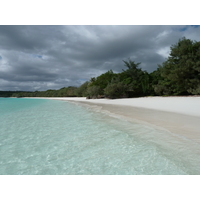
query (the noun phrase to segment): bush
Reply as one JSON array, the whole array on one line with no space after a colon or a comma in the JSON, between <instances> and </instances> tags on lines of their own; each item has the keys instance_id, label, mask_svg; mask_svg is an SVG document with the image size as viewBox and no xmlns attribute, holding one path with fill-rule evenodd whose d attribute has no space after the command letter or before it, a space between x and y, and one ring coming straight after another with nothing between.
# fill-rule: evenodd
<instances>
[{"instance_id":1,"label":"bush","mask_svg":"<svg viewBox=\"0 0 200 200\"><path fill-rule=\"evenodd\" d=\"M118 98L123 98L127 97L127 94L128 86L121 82L116 82L108 84L106 88L104 89L104 93L106 97L113 99Z\"/></svg>"},{"instance_id":2,"label":"bush","mask_svg":"<svg viewBox=\"0 0 200 200\"><path fill-rule=\"evenodd\" d=\"M98 86L90 86L89 88L88 86L87 93L87 98L98 98L98 96L100 92L100 87Z\"/></svg>"},{"instance_id":3,"label":"bush","mask_svg":"<svg viewBox=\"0 0 200 200\"><path fill-rule=\"evenodd\" d=\"M86 97L87 95L87 89L89 82L88 81L84 83L78 88L77 87L76 93L78 97Z\"/></svg>"}]
</instances>

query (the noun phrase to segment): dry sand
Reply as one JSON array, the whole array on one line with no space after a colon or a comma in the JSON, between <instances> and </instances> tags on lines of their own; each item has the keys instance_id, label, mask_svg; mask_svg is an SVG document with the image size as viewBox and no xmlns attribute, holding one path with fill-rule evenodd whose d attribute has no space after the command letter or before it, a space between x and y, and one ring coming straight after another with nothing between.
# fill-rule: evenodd
<instances>
[{"instance_id":1,"label":"dry sand","mask_svg":"<svg viewBox=\"0 0 200 200\"><path fill-rule=\"evenodd\" d=\"M75 98L49 98L52 99L63 100L71 102L75 102L82 105L86 105L92 107L97 110L108 114L113 116L117 116L125 119L131 122L143 123L158 129L162 129L167 130L180 136L188 139L200 144L200 97L144 97L140 98L132 98L111 100L107 99L97 99Z\"/></svg>"}]
</instances>

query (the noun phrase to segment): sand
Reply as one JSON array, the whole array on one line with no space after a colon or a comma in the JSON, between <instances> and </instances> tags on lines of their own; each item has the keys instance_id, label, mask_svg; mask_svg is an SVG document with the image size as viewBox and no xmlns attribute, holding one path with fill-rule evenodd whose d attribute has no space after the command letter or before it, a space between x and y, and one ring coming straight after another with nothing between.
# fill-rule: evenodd
<instances>
[{"instance_id":1,"label":"sand","mask_svg":"<svg viewBox=\"0 0 200 200\"><path fill-rule=\"evenodd\" d=\"M113 100L107 99L97 99L75 98L51 98L49 99L63 100L87 106L89 106L95 110L105 113L112 116L125 119L131 122L142 123L155 128L169 131L171 133L175 133L178 137L190 140L200 144L200 97L194 97L153 97L131 98L117 99Z\"/></svg>"}]
</instances>

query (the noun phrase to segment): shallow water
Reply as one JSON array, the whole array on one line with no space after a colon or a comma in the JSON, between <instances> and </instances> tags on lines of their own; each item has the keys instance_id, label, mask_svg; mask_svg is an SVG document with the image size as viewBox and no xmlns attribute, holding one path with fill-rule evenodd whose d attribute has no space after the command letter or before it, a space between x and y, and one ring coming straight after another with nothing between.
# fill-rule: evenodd
<instances>
[{"instance_id":1,"label":"shallow water","mask_svg":"<svg viewBox=\"0 0 200 200\"><path fill-rule=\"evenodd\" d=\"M42 99L10 99L0 98L0 174L103 174L182 174L199 174L200 170L199 160L200 156L191 149L178 141L172 141L171 145L162 140L158 139L159 134L163 139L167 135L165 131L155 129L145 125L135 123L131 123L124 120L111 117L94 111L89 108L82 107L68 102Z\"/></svg>"}]
</instances>

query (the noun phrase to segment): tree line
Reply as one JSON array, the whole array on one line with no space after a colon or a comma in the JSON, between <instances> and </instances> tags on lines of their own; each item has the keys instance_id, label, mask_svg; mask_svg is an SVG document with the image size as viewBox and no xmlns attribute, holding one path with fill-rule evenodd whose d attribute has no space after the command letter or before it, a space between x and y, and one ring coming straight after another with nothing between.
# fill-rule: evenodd
<instances>
[{"instance_id":1,"label":"tree line","mask_svg":"<svg viewBox=\"0 0 200 200\"><path fill-rule=\"evenodd\" d=\"M123 98L145 96L158 96L181 95L196 95L200 94L200 42L193 41L184 37L175 44L170 47L170 54L166 61L161 64L153 73L149 73L139 67L141 63L137 63L131 60L123 61L125 68L119 73L115 73L111 70L97 77L93 77L84 83L79 87L65 87L58 90L53 90L29 92L11 92L8 94L12 97L76 97L99 98L105 97L113 99L116 98Z\"/></svg>"}]
</instances>

